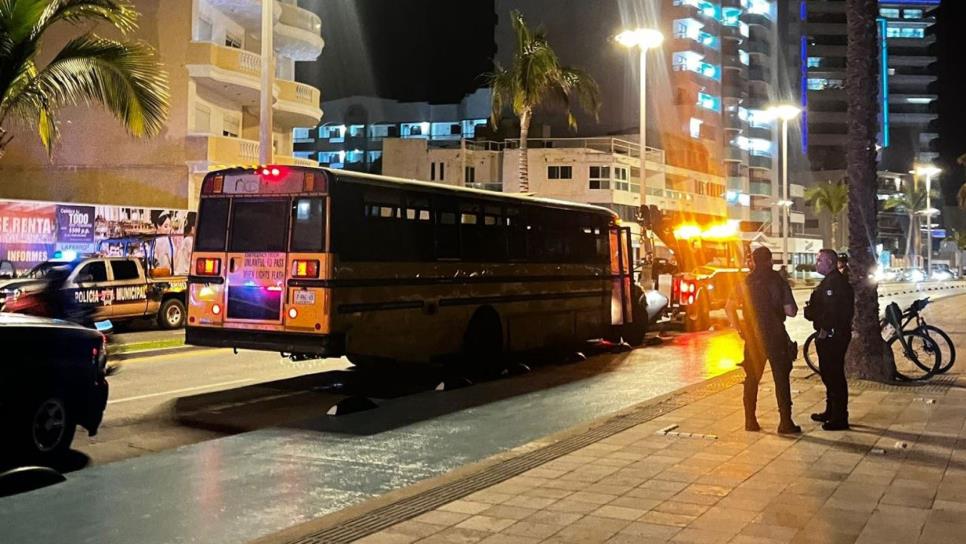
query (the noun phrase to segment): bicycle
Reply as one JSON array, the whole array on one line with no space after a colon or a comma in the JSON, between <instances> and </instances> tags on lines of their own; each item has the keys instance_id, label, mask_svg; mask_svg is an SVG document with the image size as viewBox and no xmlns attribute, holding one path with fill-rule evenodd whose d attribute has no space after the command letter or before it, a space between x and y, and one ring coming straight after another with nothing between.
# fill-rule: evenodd
<instances>
[{"instance_id":1,"label":"bicycle","mask_svg":"<svg viewBox=\"0 0 966 544\"><path fill-rule=\"evenodd\" d=\"M880 328L883 332L883 338L893 352L899 378L908 381L917 381L927 379L936 374L947 372L953 365L956 355L954 345L946 333L937 327L927 324L921 314L922 309L931 302L926 298L914 302L905 312L901 312L895 303L890 304L884 317L880 320ZM815 373L820 375L816 344L817 333L812 333L803 344L803 357L808 367ZM914 318L917 324L914 329L905 329ZM896 330L902 331L902 336L896 334Z\"/></svg>"}]
</instances>

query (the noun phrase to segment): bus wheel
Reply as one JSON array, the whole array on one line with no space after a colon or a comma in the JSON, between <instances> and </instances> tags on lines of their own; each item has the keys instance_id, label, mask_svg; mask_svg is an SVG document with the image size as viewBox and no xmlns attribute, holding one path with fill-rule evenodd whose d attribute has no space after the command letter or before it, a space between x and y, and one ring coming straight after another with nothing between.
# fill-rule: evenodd
<instances>
[{"instance_id":1,"label":"bus wheel","mask_svg":"<svg viewBox=\"0 0 966 544\"><path fill-rule=\"evenodd\" d=\"M504 350L502 325L498 314L491 308L485 307L478 310L471 319L464 337L462 352L464 363L475 369L490 369L499 368L502 363Z\"/></svg>"},{"instance_id":2,"label":"bus wheel","mask_svg":"<svg viewBox=\"0 0 966 544\"><path fill-rule=\"evenodd\" d=\"M698 332L707 330L710 325L710 311L705 296L703 292L699 292L694 304L689 305L685 314L685 328L687 332Z\"/></svg>"},{"instance_id":3,"label":"bus wheel","mask_svg":"<svg viewBox=\"0 0 966 544\"><path fill-rule=\"evenodd\" d=\"M158 320L159 326L163 329L176 329L184 326L186 313L184 304L178 299L172 298L165 301L162 305L158 313Z\"/></svg>"}]
</instances>

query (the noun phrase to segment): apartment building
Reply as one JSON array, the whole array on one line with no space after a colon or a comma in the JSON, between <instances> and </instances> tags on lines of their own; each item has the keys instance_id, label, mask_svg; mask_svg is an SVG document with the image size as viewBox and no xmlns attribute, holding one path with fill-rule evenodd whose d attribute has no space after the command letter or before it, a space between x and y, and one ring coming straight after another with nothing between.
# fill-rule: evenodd
<instances>
[{"instance_id":1,"label":"apartment building","mask_svg":"<svg viewBox=\"0 0 966 544\"><path fill-rule=\"evenodd\" d=\"M134 140L109 115L98 108L70 107L61 114L62 138L51 160L31 136L15 138L0 166L4 198L192 209L196 206L201 180L207 171L227 166L259 163L260 25L260 0L165 0L163 10L156 1L140 0L133 2L142 14L139 29L132 37L153 44L170 78L171 107L168 123L162 134L152 140ZM315 13L300 7L295 0L275 0L274 9L275 82L273 143L276 163L315 165L314 161L301 160L293 155L292 131L296 127L317 124L322 115L319 89L295 81L295 62L315 61L322 52L321 20ZM77 30L66 27L65 34Z\"/></svg>"},{"instance_id":2,"label":"apartment building","mask_svg":"<svg viewBox=\"0 0 966 544\"><path fill-rule=\"evenodd\" d=\"M325 122L314 128L295 128L294 137L295 156L315 161L323 166L378 174L382 172L383 140L389 138L425 140L436 143L451 143L474 137L478 127L486 126L490 110L490 89L482 88L465 96L458 104L434 104L426 102L407 102L375 97L350 97L329 101L323 104L326 113Z\"/></svg>"}]
</instances>

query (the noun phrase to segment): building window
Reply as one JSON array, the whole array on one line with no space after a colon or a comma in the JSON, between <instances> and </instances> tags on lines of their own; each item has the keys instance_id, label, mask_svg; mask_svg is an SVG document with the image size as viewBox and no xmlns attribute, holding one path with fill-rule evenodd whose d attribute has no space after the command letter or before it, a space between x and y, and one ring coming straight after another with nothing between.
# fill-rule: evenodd
<instances>
[{"instance_id":1,"label":"building window","mask_svg":"<svg viewBox=\"0 0 966 544\"><path fill-rule=\"evenodd\" d=\"M573 176L572 175L572 166L548 166L548 170L547 175L548 179L555 180L571 180Z\"/></svg>"},{"instance_id":2,"label":"building window","mask_svg":"<svg viewBox=\"0 0 966 544\"><path fill-rule=\"evenodd\" d=\"M695 139L699 139L701 136L701 128L703 121L695 118L691 118L689 127L690 129L690 136Z\"/></svg>"},{"instance_id":3,"label":"building window","mask_svg":"<svg viewBox=\"0 0 966 544\"><path fill-rule=\"evenodd\" d=\"M881 17L896 19L900 18L900 10L897 8L880 8L879 13Z\"/></svg>"},{"instance_id":4,"label":"building window","mask_svg":"<svg viewBox=\"0 0 966 544\"><path fill-rule=\"evenodd\" d=\"M821 66L822 62L822 57L807 57L807 68L817 68Z\"/></svg>"},{"instance_id":5,"label":"building window","mask_svg":"<svg viewBox=\"0 0 966 544\"><path fill-rule=\"evenodd\" d=\"M923 19L923 9L903 9L903 19Z\"/></svg>"},{"instance_id":6,"label":"building window","mask_svg":"<svg viewBox=\"0 0 966 544\"><path fill-rule=\"evenodd\" d=\"M699 93L698 98L697 105L703 108L711 110L716 112L720 112L720 98L706 93Z\"/></svg>"},{"instance_id":7,"label":"building window","mask_svg":"<svg viewBox=\"0 0 966 544\"><path fill-rule=\"evenodd\" d=\"M241 49L242 47L242 42L241 38L239 38L228 33L226 33L225 38L225 46L232 48Z\"/></svg>"},{"instance_id":8,"label":"building window","mask_svg":"<svg viewBox=\"0 0 966 544\"><path fill-rule=\"evenodd\" d=\"M807 78L807 89L813 91L820 91L830 89L844 89L844 81L840 79L812 78Z\"/></svg>"},{"instance_id":9,"label":"building window","mask_svg":"<svg viewBox=\"0 0 966 544\"><path fill-rule=\"evenodd\" d=\"M211 42L213 38L213 25L210 19L203 17L199 17L197 27L196 40L200 41Z\"/></svg>"},{"instance_id":10,"label":"building window","mask_svg":"<svg viewBox=\"0 0 966 544\"><path fill-rule=\"evenodd\" d=\"M628 169L624 167L614 167L613 169L614 173L615 189L624 191L628 191L629 189Z\"/></svg>"},{"instance_id":11,"label":"building window","mask_svg":"<svg viewBox=\"0 0 966 544\"><path fill-rule=\"evenodd\" d=\"M293 138L297 141L301 140L304 141L309 141L310 137L309 136L310 129L306 128L293 128Z\"/></svg>"},{"instance_id":12,"label":"building window","mask_svg":"<svg viewBox=\"0 0 966 544\"><path fill-rule=\"evenodd\" d=\"M469 184L475 183L475 167L467 166L464 172L464 183Z\"/></svg>"},{"instance_id":13,"label":"building window","mask_svg":"<svg viewBox=\"0 0 966 544\"><path fill-rule=\"evenodd\" d=\"M223 136L227 137L238 138L241 131L241 117L234 114L224 114L223 119L222 128Z\"/></svg>"},{"instance_id":14,"label":"building window","mask_svg":"<svg viewBox=\"0 0 966 544\"><path fill-rule=\"evenodd\" d=\"M195 114L193 130L194 132L203 134L210 133L211 127L211 111L209 107L201 104L195 104Z\"/></svg>"},{"instance_id":15,"label":"building window","mask_svg":"<svg viewBox=\"0 0 966 544\"><path fill-rule=\"evenodd\" d=\"M741 14L741 9L734 7L726 7L722 9L722 24L726 26L734 27L739 26L739 18Z\"/></svg>"},{"instance_id":16,"label":"building window","mask_svg":"<svg viewBox=\"0 0 966 544\"><path fill-rule=\"evenodd\" d=\"M925 29L920 27L910 27L904 26L902 27L890 25L887 28L887 38L894 38L917 39L923 39L925 36Z\"/></svg>"},{"instance_id":17,"label":"building window","mask_svg":"<svg viewBox=\"0 0 966 544\"><path fill-rule=\"evenodd\" d=\"M437 162L431 162L431 167L430 180L433 181L439 180L440 181L445 181L445 163L441 161L438 164L438 179L437 176Z\"/></svg>"},{"instance_id":18,"label":"building window","mask_svg":"<svg viewBox=\"0 0 966 544\"><path fill-rule=\"evenodd\" d=\"M610 189L610 167L606 166L589 166L589 189Z\"/></svg>"}]
</instances>

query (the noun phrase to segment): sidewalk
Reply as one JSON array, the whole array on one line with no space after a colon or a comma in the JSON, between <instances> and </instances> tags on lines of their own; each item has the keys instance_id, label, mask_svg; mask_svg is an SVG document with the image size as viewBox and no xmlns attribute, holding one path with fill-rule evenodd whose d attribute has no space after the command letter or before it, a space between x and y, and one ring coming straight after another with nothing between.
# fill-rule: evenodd
<instances>
[{"instance_id":1,"label":"sidewalk","mask_svg":"<svg viewBox=\"0 0 966 544\"><path fill-rule=\"evenodd\" d=\"M956 543L966 541L966 385L961 372L966 362L959 361L951 373L921 386L901 387L862 382L850 382L851 432L825 432L807 416L824 405L824 391L820 379L798 368L793 376L794 412L805 432L795 439L776 436L777 414L770 378L764 379L759 402L759 417L765 433L744 432L739 370L651 403L639 406L585 428L511 453L508 457L419 488L374 501L306 525L267 541L307 543L358 541L368 544L423 543L594 543L689 542L700 543ZM965 298L953 297L935 303L926 316L949 333L957 346L965 346L966 330L958 310Z\"/></svg>"}]
</instances>

